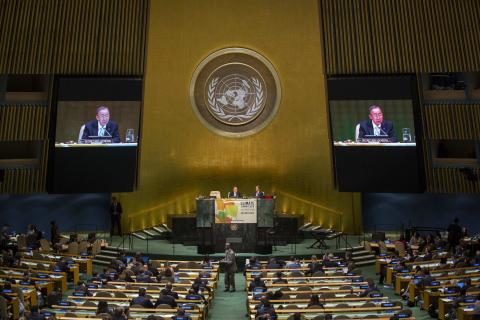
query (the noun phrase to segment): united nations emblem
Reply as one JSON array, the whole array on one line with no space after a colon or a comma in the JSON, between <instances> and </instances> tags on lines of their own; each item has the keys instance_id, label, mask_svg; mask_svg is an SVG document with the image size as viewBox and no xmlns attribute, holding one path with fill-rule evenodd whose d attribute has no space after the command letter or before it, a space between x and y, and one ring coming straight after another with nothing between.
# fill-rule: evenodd
<instances>
[{"instance_id":1,"label":"united nations emblem","mask_svg":"<svg viewBox=\"0 0 480 320\"><path fill-rule=\"evenodd\" d=\"M197 68L192 78L190 89L190 94L193 109L201 121L210 129L220 134L233 137L239 137L255 133L264 128L271 120L275 114L280 100L280 85L274 68L264 57L253 51L241 48L228 48L216 52L208 56Z\"/></svg>"},{"instance_id":2,"label":"united nations emblem","mask_svg":"<svg viewBox=\"0 0 480 320\"><path fill-rule=\"evenodd\" d=\"M233 125L239 125L244 124L253 120L262 112L265 99L264 84L260 77L248 77L244 74L230 74L222 78L216 77L210 80L208 85L207 102L210 111L214 117L223 122Z\"/></svg>"}]
</instances>

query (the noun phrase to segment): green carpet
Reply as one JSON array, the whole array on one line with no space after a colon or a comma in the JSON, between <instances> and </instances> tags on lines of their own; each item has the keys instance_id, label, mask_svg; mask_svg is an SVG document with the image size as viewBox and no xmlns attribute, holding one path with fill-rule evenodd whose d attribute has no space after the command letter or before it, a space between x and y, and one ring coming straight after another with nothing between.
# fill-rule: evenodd
<instances>
[{"instance_id":1,"label":"green carpet","mask_svg":"<svg viewBox=\"0 0 480 320\"><path fill-rule=\"evenodd\" d=\"M246 302L245 279L242 273L237 273L235 277L236 281L237 291L233 293L229 292L223 292L224 286L224 275L222 272L217 291L210 310L208 320L239 319L248 319L245 317L246 311ZM414 317L418 320L427 320L431 319L426 311L422 310L418 307L414 307L410 308L406 306L406 301L404 301L397 295L395 295L393 288L388 287L378 284L378 277L374 271L374 266L367 266L361 268L365 278L373 278L381 291L393 301L402 301L405 309L411 309Z\"/></svg>"},{"instance_id":2,"label":"green carpet","mask_svg":"<svg viewBox=\"0 0 480 320\"><path fill-rule=\"evenodd\" d=\"M395 294L393 287L387 286L382 285L378 284L378 275L375 274L374 266L361 267L364 278L370 278L374 279L377 284L377 286L383 293L386 296L392 301L401 301L404 305L403 309L411 309L414 316L416 320L424 320L431 319L427 312L425 310L421 310L418 306L410 308L406 305L407 301L402 300L401 297Z\"/></svg>"},{"instance_id":3,"label":"green carpet","mask_svg":"<svg viewBox=\"0 0 480 320\"><path fill-rule=\"evenodd\" d=\"M224 292L224 275L222 272L217 290L210 309L208 319L211 320L224 320L247 319L245 315L247 311L246 306L245 278L242 273L236 273L235 278L236 288L236 292Z\"/></svg>"}]
</instances>

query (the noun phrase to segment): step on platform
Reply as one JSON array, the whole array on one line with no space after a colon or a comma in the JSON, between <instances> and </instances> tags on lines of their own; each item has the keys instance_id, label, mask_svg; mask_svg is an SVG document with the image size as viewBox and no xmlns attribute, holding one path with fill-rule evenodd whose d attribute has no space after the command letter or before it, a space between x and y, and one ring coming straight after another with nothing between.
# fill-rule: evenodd
<instances>
[{"instance_id":1,"label":"step on platform","mask_svg":"<svg viewBox=\"0 0 480 320\"><path fill-rule=\"evenodd\" d=\"M118 248L113 247L109 246L110 247L103 248L92 260L93 264L96 265L106 266L110 265L111 261L116 259L120 256L121 252L122 251Z\"/></svg>"},{"instance_id":2,"label":"step on platform","mask_svg":"<svg viewBox=\"0 0 480 320\"><path fill-rule=\"evenodd\" d=\"M362 266L371 265L375 264L375 255L372 253L368 251L362 246L352 246L354 247L344 248L340 248L339 251L350 251L352 255L352 259L355 263L358 266Z\"/></svg>"},{"instance_id":3,"label":"step on platform","mask_svg":"<svg viewBox=\"0 0 480 320\"><path fill-rule=\"evenodd\" d=\"M138 239L143 240L152 240L167 239L171 238L172 231L171 230L166 224L162 224L162 225L155 226L150 228L148 228L134 232L134 233L131 234Z\"/></svg>"}]
</instances>

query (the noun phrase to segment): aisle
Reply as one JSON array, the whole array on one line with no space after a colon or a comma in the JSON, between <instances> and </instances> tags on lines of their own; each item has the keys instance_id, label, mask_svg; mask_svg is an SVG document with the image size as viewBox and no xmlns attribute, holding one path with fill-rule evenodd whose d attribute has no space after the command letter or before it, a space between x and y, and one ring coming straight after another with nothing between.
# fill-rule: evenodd
<instances>
[{"instance_id":1,"label":"aisle","mask_svg":"<svg viewBox=\"0 0 480 320\"><path fill-rule=\"evenodd\" d=\"M238 272L235 274L236 292L224 292L224 273L221 274L214 300L209 312L208 320L224 320L226 319L230 320L239 319L245 320L246 308L245 278L242 273Z\"/></svg>"},{"instance_id":2,"label":"aisle","mask_svg":"<svg viewBox=\"0 0 480 320\"><path fill-rule=\"evenodd\" d=\"M377 286L384 295L388 297L392 301L401 301L405 309L411 309L416 320L432 320L428 314L425 310L421 310L418 306L412 307L407 307L407 301L401 299L400 295L396 295L394 290L392 286L380 285L378 282L378 275L376 275L374 270L374 266L366 266L359 269L362 269L362 273L366 279L370 278L374 279Z\"/></svg>"}]
</instances>

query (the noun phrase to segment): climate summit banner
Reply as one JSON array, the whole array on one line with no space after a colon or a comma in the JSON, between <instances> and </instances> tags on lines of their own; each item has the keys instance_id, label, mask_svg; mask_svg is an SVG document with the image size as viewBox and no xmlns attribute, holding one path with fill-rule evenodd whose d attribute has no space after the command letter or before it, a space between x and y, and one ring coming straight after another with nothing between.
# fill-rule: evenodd
<instances>
[{"instance_id":1,"label":"climate summit banner","mask_svg":"<svg viewBox=\"0 0 480 320\"><path fill-rule=\"evenodd\" d=\"M221 224L242 223L257 223L257 199L216 199L215 204L215 223Z\"/></svg>"}]
</instances>

